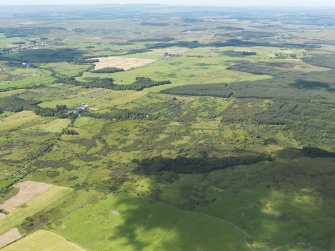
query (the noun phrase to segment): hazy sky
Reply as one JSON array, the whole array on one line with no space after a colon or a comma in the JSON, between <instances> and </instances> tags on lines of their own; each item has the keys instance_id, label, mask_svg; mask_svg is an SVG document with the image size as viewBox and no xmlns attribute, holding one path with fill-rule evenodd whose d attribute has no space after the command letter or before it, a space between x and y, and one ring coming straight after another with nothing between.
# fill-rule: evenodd
<instances>
[{"instance_id":1,"label":"hazy sky","mask_svg":"<svg viewBox=\"0 0 335 251\"><path fill-rule=\"evenodd\" d=\"M153 3L168 4L191 5L209 5L236 6L236 5L243 6L262 5L295 6L316 6L320 7L325 6L335 6L335 0L0 0L0 5L17 5L40 4L92 4L111 3L115 4L138 3Z\"/></svg>"}]
</instances>

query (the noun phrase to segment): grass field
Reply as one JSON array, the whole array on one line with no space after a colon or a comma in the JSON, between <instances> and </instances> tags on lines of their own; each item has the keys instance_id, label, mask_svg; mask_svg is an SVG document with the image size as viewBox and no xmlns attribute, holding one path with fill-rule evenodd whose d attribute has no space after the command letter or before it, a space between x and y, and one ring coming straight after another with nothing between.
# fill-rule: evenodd
<instances>
[{"instance_id":1,"label":"grass field","mask_svg":"<svg viewBox=\"0 0 335 251\"><path fill-rule=\"evenodd\" d=\"M21 126L38 118L39 117L32 112L28 111L22 111L24 112L17 113L5 118L1 120L0 121L0 131L3 131L11 129L12 130Z\"/></svg>"},{"instance_id":2,"label":"grass field","mask_svg":"<svg viewBox=\"0 0 335 251\"><path fill-rule=\"evenodd\" d=\"M14 243L2 249L2 250L7 251L12 251L16 250L29 251L45 250L54 251L83 251L83 249L77 245L66 240L62 237L54 233L49 231L40 230L33 233Z\"/></svg>"},{"instance_id":3,"label":"grass field","mask_svg":"<svg viewBox=\"0 0 335 251\"><path fill-rule=\"evenodd\" d=\"M26 68L14 69L2 68L2 75L0 70L0 90L2 89L21 88L29 87L37 85L49 84L54 82L55 78L52 77L50 72L46 70L40 69L34 69ZM1 68L1 63L0 66Z\"/></svg>"},{"instance_id":4,"label":"grass field","mask_svg":"<svg viewBox=\"0 0 335 251\"><path fill-rule=\"evenodd\" d=\"M45 124L38 126L38 128L46 131L49 132L55 133L60 132L70 124L70 120L68 119L57 119Z\"/></svg>"},{"instance_id":5,"label":"grass field","mask_svg":"<svg viewBox=\"0 0 335 251\"><path fill-rule=\"evenodd\" d=\"M201 249L206 250L214 250L217 248L223 248L228 250L245 245L243 242L247 239L247 236L235 229L228 223L213 217L188 212L184 212L167 204L143 200L130 196L118 195L116 196L111 196L95 204L79 210L67 216L60 221L55 223L56 231L86 248L93 250L193 250ZM212 243L214 240L218 240L223 232L225 236L221 242ZM84 215L89 216L90 219L83 220Z\"/></svg>"},{"instance_id":6,"label":"grass field","mask_svg":"<svg viewBox=\"0 0 335 251\"><path fill-rule=\"evenodd\" d=\"M76 76L82 72L89 68L89 65L82 65L64 62L59 62L61 63L54 63L42 64L41 66L42 68L51 69L62 75L69 76Z\"/></svg>"},{"instance_id":7,"label":"grass field","mask_svg":"<svg viewBox=\"0 0 335 251\"><path fill-rule=\"evenodd\" d=\"M181 211L165 204L147 201L132 196L121 195L117 196L109 196L105 199L93 205L89 205L70 214L60 221L55 223L56 232L80 244L83 248L98 250L152 250L157 242L158 243L163 236L179 219L182 215Z\"/></svg>"}]
</instances>

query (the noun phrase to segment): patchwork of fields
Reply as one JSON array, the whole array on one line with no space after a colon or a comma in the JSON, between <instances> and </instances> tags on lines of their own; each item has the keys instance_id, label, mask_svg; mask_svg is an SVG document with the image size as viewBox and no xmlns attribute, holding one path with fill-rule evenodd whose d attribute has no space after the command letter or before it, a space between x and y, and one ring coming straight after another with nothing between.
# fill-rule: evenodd
<instances>
[{"instance_id":1,"label":"patchwork of fields","mask_svg":"<svg viewBox=\"0 0 335 251\"><path fill-rule=\"evenodd\" d=\"M94 6L90 9L72 6L66 13L57 7L51 11L39 6L33 11L24 7L20 13L6 8L0 12L0 102L0 250L43 251L47 250L194 251L269 251L335 251L335 119L335 59L335 28L329 15L305 10L305 19L300 21L295 12L255 10L253 15L246 8L238 11L156 6L133 6Z\"/></svg>"}]
</instances>

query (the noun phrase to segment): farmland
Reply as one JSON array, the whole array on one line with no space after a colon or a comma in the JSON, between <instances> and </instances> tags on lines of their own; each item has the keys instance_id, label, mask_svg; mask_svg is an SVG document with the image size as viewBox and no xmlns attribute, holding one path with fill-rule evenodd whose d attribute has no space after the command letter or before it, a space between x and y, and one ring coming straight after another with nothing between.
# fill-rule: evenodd
<instances>
[{"instance_id":1,"label":"farmland","mask_svg":"<svg viewBox=\"0 0 335 251\"><path fill-rule=\"evenodd\" d=\"M105 250L214 251L218 250L297 251L307 250L330 251L335 250L335 198L335 81L335 23L328 11L317 13L311 10L302 10L305 18L299 18L296 10L266 10L256 7L253 14L247 9L179 7L134 5L124 6L105 5L88 7L72 6L65 11L59 5L51 9L37 5L33 11L26 6L19 10L7 6L0 10L0 94L0 243L5 246L2 250Z\"/></svg>"},{"instance_id":2,"label":"farmland","mask_svg":"<svg viewBox=\"0 0 335 251\"><path fill-rule=\"evenodd\" d=\"M15 243L4 248L3 250L9 250L7 251L16 250L53 250L76 251L80 251L85 250L70 242L68 242L63 238L51 232L40 230L30 235Z\"/></svg>"}]
</instances>

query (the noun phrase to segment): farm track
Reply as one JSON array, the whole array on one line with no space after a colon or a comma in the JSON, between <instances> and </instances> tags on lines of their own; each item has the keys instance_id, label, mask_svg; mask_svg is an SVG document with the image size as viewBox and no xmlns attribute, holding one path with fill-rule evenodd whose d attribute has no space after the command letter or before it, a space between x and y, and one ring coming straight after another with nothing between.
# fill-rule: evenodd
<instances>
[{"instance_id":1,"label":"farm track","mask_svg":"<svg viewBox=\"0 0 335 251\"><path fill-rule=\"evenodd\" d=\"M233 223L225 219L216 217L214 216L208 215L200 212L194 211L188 211L194 213L195 213L199 215L203 216L219 221L224 222L230 225L240 232L244 234L248 239L252 238L252 236L248 233L243 230L239 227Z\"/></svg>"},{"instance_id":2,"label":"farm track","mask_svg":"<svg viewBox=\"0 0 335 251\"><path fill-rule=\"evenodd\" d=\"M153 251L155 251L157 247L159 247L160 244L169 233L182 221L185 214L185 211L178 221L176 221L174 225L165 233L157 243L152 250Z\"/></svg>"}]
</instances>

